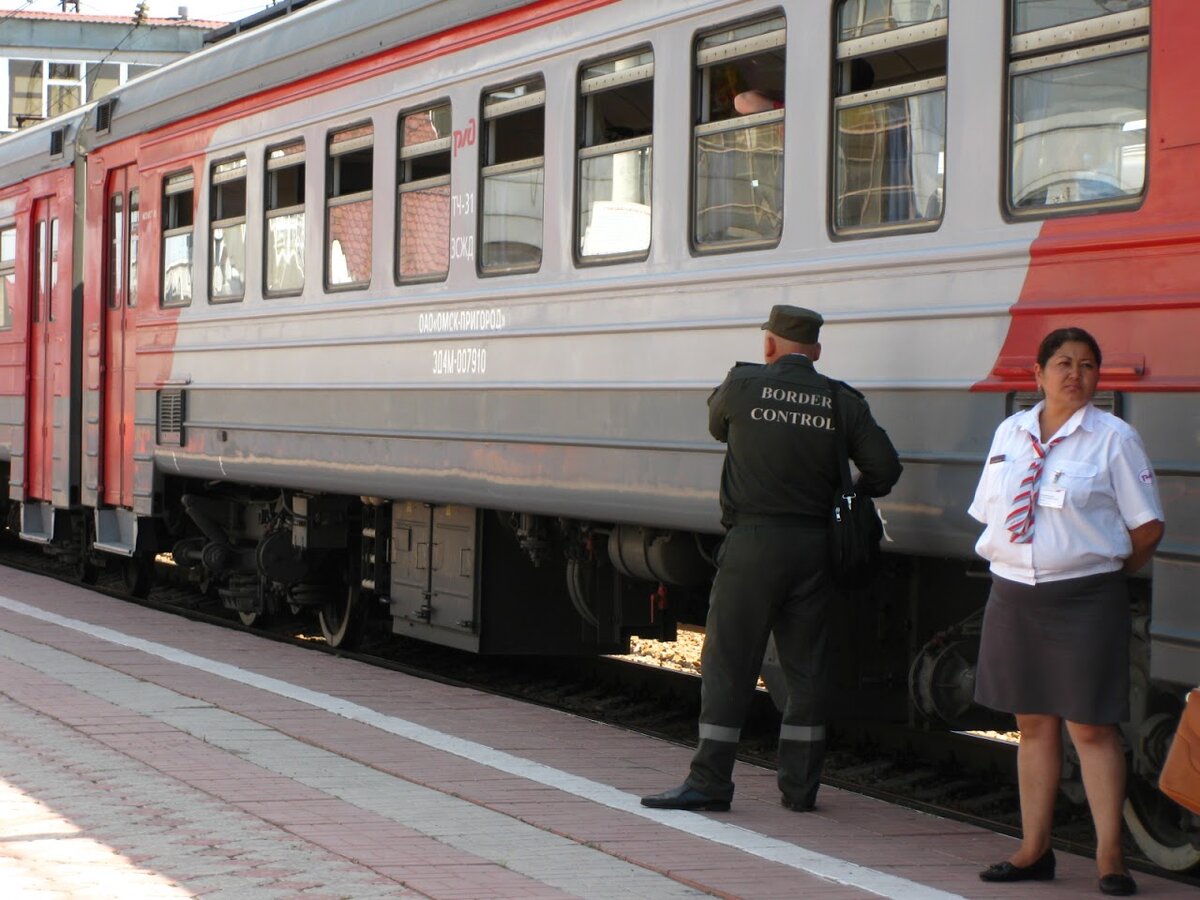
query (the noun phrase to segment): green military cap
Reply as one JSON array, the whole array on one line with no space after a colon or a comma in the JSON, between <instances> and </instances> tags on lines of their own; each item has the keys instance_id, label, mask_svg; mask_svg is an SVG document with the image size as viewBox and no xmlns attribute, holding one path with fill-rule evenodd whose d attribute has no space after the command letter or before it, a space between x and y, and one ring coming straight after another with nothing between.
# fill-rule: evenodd
<instances>
[{"instance_id":1,"label":"green military cap","mask_svg":"<svg viewBox=\"0 0 1200 900\"><path fill-rule=\"evenodd\" d=\"M819 330L823 323L823 317L813 310L789 305L777 305L772 307L768 320L760 327L782 338L804 344L815 344L819 338Z\"/></svg>"}]
</instances>

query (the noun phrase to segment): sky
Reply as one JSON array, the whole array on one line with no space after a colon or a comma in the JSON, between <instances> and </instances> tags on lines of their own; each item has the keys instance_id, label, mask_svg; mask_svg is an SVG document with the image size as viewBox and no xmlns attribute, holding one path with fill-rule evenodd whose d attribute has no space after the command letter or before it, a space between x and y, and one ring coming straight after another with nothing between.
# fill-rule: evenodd
<instances>
[{"instance_id":1,"label":"sky","mask_svg":"<svg viewBox=\"0 0 1200 900\"><path fill-rule=\"evenodd\" d=\"M262 10L272 5L271 0L148 0L149 16L157 18L176 18L180 6L187 6L189 18L224 21L233 21ZM79 12L87 14L132 16L138 4L138 0L79 0ZM0 8L42 11L62 11L60 0L0 0ZM68 11L73 11L74 4L72 0L67 5Z\"/></svg>"}]
</instances>

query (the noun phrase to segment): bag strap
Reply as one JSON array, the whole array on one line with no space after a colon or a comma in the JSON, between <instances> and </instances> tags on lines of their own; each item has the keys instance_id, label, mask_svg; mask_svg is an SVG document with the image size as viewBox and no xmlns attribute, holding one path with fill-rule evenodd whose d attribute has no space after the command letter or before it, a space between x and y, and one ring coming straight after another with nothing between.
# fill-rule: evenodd
<instances>
[{"instance_id":1,"label":"bag strap","mask_svg":"<svg viewBox=\"0 0 1200 900\"><path fill-rule=\"evenodd\" d=\"M850 497L856 496L850 472L848 453L848 434L844 426L844 420L840 398L840 384L836 380L825 377L831 392L832 411L835 422L839 426L835 430L835 439L838 462L842 484L842 490L843 496Z\"/></svg>"}]
</instances>

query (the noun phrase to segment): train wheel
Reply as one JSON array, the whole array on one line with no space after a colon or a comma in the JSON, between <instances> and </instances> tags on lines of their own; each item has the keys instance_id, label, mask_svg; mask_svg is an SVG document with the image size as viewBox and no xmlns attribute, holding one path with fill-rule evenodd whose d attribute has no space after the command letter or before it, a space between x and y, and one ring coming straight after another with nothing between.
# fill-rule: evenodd
<instances>
[{"instance_id":1,"label":"train wheel","mask_svg":"<svg viewBox=\"0 0 1200 900\"><path fill-rule=\"evenodd\" d=\"M356 645L361 635L363 620L363 613L361 595L359 587L353 584L344 587L342 592L319 608L318 615L321 630L330 647L350 649Z\"/></svg>"},{"instance_id":2,"label":"train wheel","mask_svg":"<svg viewBox=\"0 0 1200 900\"><path fill-rule=\"evenodd\" d=\"M1162 794L1152 782L1133 774L1130 779L1128 793L1124 808L1124 820L1139 847L1151 861L1164 869L1181 872L1200 866L1200 816L1191 813Z\"/></svg>"},{"instance_id":3,"label":"train wheel","mask_svg":"<svg viewBox=\"0 0 1200 900\"><path fill-rule=\"evenodd\" d=\"M144 598L149 594L153 581L153 560L139 555L135 555L123 561L122 574L125 588L133 597Z\"/></svg>"}]
</instances>

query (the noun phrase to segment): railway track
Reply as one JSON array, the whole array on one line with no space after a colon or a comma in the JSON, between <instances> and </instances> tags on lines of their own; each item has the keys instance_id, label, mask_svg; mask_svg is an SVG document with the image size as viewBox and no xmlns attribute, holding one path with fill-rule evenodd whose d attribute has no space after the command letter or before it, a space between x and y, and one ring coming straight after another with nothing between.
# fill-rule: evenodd
<instances>
[{"instance_id":1,"label":"railway track","mask_svg":"<svg viewBox=\"0 0 1200 900\"><path fill-rule=\"evenodd\" d=\"M353 651L328 647L313 614L301 614L270 622L244 623L236 613L223 608L220 601L173 577L170 566L160 566L147 597L133 597L121 572L101 570L90 590L202 622L241 630L412 675L489 692L561 710L684 745L693 743L699 704L699 679L688 671L608 657L486 657L389 634L376 634ZM843 719L832 723L824 783L893 803L1014 836L1019 834L1014 750L1011 744L967 734L925 730L915 726ZM740 759L774 769L778 715L768 693L759 690L743 733ZM1054 847L1088 857L1095 851L1086 804L1072 802L1060 791L1055 814ZM24 544L5 542L0 548L0 565L76 582L73 568ZM1163 870L1145 858L1128 834L1126 852L1130 868L1200 887L1200 876Z\"/></svg>"}]
</instances>

